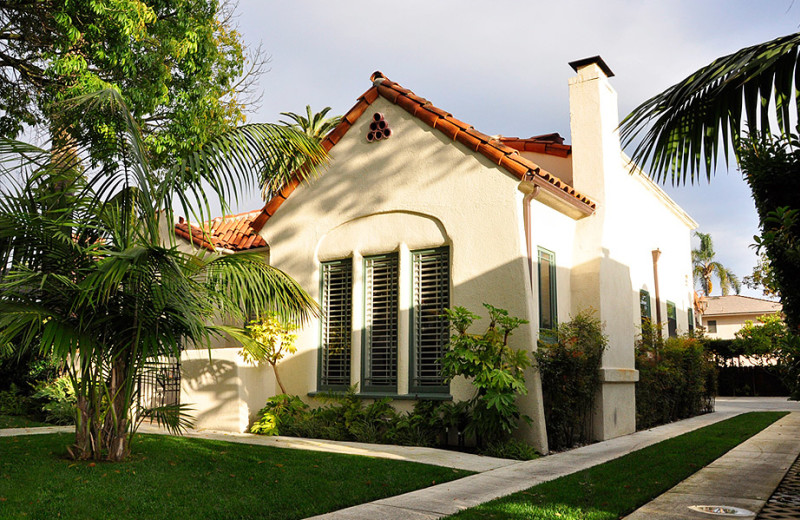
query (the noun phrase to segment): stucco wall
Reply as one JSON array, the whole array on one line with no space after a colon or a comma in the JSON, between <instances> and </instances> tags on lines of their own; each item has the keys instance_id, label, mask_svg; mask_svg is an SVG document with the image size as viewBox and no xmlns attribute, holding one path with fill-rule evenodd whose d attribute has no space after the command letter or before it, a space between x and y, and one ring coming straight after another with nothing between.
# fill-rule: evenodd
<instances>
[{"instance_id":1,"label":"stucco wall","mask_svg":"<svg viewBox=\"0 0 800 520\"><path fill-rule=\"evenodd\" d=\"M706 330L705 335L712 339L734 339L736 334L744 325L747 320L757 323L757 319L765 313L756 313L750 315L742 314L738 315L702 316L702 325ZM716 332L708 332L708 320L716 320Z\"/></svg>"},{"instance_id":2,"label":"stucco wall","mask_svg":"<svg viewBox=\"0 0 800 520\"><path fill-rule=\"evenodd\" d=\"M319 178L298 188L261 230L271 248L271 262L299 281L315 299L319 299L320 261L352 257L354 271L352 383L360 383L361 333L364 312L360 272L364 255L400 252L401 277L411 276L402 263L409 250L446 245L451 247L451 305L461 305L485 317L483 301L509 310L511 314L533 321L522 211L523 194L517 189L519 181L481 156L464 148L380 97L332 150L330 167ZM297 356L305 359L285 375L290 392L304 395L317 389L317 350L320 339L319 322L313 321L299 334ZM408 315L410 303L401 278L400 310L399 394L408 390ZM540 397L535 379L522 408L535 419L535 427L524 434L539 446L545 446ZM382 112L394 134L387 140L369 143L365 139L371 117L374 112ZM535 345L533 324L519 329L510 340L515 347L530 349ZM461 400L473 397L473 387L462 379L451 383L452 398ZM474 330L481 330L487 325L479 321Z\"/></svg>"}]
</instances>

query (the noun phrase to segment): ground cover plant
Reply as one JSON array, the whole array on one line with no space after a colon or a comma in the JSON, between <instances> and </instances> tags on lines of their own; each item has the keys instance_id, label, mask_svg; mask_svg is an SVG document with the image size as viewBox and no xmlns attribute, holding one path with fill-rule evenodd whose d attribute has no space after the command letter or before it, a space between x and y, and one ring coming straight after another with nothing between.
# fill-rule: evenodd
<instances>
[{"instance_id":1,"label":"ground cover plant","mask_svg":"<svg viewBox=\"0 0 800 520\"><path fill-rule=\"evenodd\" d=\"M50 426L52 425L31 419L25 416L0 414L0 429L13 428L40 427L38 426Z\"/></svg>"},{"instance_id":2,"label":"ground cover plant","mask_svg":"<svg viewBox=\"0 0 800 520\"><path fill-rule=\"evenodd\" d=\"M634 452L617 459L528 489L461 512L451 517L458 519L507 519L610 520L620 518L663 493L720 456L787 414L780 412L757 412L737 416Z\"/></svg>"},{"instance_id":3,"label":"ground cover plant","mask_svg":"<svg viewBox=\"0 0 800 520\"><path fill-rule=\"evenodd\" d=\"M157 435L140 435L129 460L117 463L68 460L64 447L72 441L68 433L0 438L0 518L139 519L213 518L218 520L247 518L288 519L303 518L467 476L469 472L409 462Z\"/></svg>"}]
</instances>

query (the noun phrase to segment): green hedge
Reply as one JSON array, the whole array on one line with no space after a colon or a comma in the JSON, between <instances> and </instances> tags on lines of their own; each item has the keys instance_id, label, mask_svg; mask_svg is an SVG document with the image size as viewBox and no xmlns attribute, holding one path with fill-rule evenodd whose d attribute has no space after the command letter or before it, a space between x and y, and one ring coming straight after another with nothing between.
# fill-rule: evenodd
<instances>
[{"instance_id":1,"label":"green hedge","mask_svg":"<svg viewBox=\"0 0 800 520\"><path fill-rule=\"evenodd\" d=\"M710 355L697 337L685 336L662 339L646 326L636 346L636 367L639 372L636 394L637 428L643 429L713 411L714 399L716 392L716 371Z\"/></svg>"}]
</instances>

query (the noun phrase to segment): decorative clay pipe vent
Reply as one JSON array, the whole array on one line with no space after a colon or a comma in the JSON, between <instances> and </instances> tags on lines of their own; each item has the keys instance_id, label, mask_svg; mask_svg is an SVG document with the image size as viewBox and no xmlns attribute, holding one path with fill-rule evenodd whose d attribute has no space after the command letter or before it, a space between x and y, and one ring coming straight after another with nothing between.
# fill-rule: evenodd
<instances>
[{"instance_id":1,"label":"decorative clay pipe vent","mask_svg":"<svg viewBox=\"0 0 800 520\"><path fill-rule=\"evenodd\" d=\"M392 131L385 120L383 114L376 112L373 116L369 126L369 131L366 137L367 141L370 142L388 138L392 135Z\"/></svg>"}]
</instances>

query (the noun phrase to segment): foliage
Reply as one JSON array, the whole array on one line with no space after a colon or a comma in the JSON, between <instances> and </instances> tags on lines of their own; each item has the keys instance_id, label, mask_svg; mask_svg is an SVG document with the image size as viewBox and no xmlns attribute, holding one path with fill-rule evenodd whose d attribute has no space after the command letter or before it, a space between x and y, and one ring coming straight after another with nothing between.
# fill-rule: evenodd
<instances>
[{"instance_id":1,"label":"foliage","mask_svg":"<svg viewBox=\"0 0 800 520\"><path fill-rule=\"evenodd\" d=\"M309 137L320 141L332 130L338 125L342 118L341 116L337 116L325 117L332 107L326 107L317 113L313 112L310 105L306 105L306 117L292 112L281 112L281 115L288 117L293 122L281 121L279 122L303 132Z\"/></svg>"},{"instance_id":2,"label":"foliage","mask_svg":"<svg viewBox=\"0 0 800 520\"><path fill-rule=\"evenodd\" d=\"M800 143L797 136L786 139L749 139L741 149L741 167L744 177L751 189L760 221L760 237L754 237L759 252L765 253L772 271L772 278L781 296L781 301L787 324L793 332L800 330L800 223L798 219L800 204L796 195L800 190L800 179L796 173L800 164Z\"/></svg>"},{"instance_id":3,"label":"foliage","mask_svg":"<svg viewBox=\"0 0 800 520\"><path fill-rule=\"evenodd\" d=\"M780 291L775 276L768 257L763 250L759 255L757 264L753 269L752 274L744 277L742 281L748 288L756 290L760 289L765 297L774 297L781 298Z\"/></svg>"},{"instance_id":4,"label":"foliage","mask_svg":"<svg viewBox=\"0 0 800 520\"><path fill-rule=\"evenodd\" d=\"M513 438L489 444L479 452L481 455L499 458L525 461L526 460L534 460L540 456L538 452L529 444L523 441Z\"/></svg>"},{"instance_id":5,"label":"foliage","mask_svg":"<svg viewBox=\"0 0 800 520\"><path fill-rule=\"evenodd\" d=\"M700 469L759 432L786 414L778 412L760 412L740 415L623 455L608 462L590 467L460 512L450 518L457 520L500 518L507 520L614 520L622 518L670 489Z\"/></svg>"},{"instance_id":6,"label":"foliage","mask_svg":"<svg viewBox=\"0 0 800 520\"><path fill-rule=\"evenodd\" d=\"M34 2L4 2L0 18L5 36L0 44L0 136L15 138L22 131L22 125L43 125L56 138L92 141L92 158L107 158L116 151L115 138L121 121L79 115L60 106L60 101L108 88L115 89L122 95L144 132L154 166L159 167L198 149L212 137L244 121L243 106L250 82L260 74L264 61L257 53L247 59L241 37L234 26L231 7L219 0L109 0L102 2L91 0L47 0Z\"/></svg>"},{"instance_id":7,"label":"foliage","mask_svg":"<svg viewBox=\"0 0 800 520\"><path fill-rule=\"evenodd\" d=\"M297 396L280 395L269 398L265 407L259 411L258 418L251 427L250 432L265 435L280 435L333 440L429 447L448 447L448 432L454 432L460 449L465 449L463 433L471 418L469 403L452 403L427 400L417 400L412 411L401 413L396 411L388 398L378 399L367 405L355 390L353 386L345 394L326 394L323 398L328 404L313 410ZM488 444L478 450L481 454L498 457L528 460L535 454L535 450L524 442L505 439Z\"/></svg>"},{"instance_id":8,"label":"foliage","mask_svg":"<svg viewBox=\"0 0 800 520\"><path fill-rule=\"evenodd\" d=\"M688 335L663 339L662 335L657 334L654 325L644 324L642 328L642 334L636 344L636 369L640 372L636 390L637 429L643 429L713 411L714 396L716 392L716 371L710 355L704 348L702 341L693 335Z\"/></svg>"},{"instance_id":9,"label":"foliage","mask_svg":"<svg viewBox=\"0 0 800 520\"><path fill-rule=\"evenodd\" d=\"M75 389L72 382L68 376L62 376L52 381L43 381L38 383L35 387L35 391L31 397L32 400L40 405L41 410L44 414L44 420L49 423L66 425L71 424L75 424L77 409L77 399Z\"/></svg>"},{"instance_id":10,"label":"foliage","mask_svg":"<svg viewBox=\"0 0 800 520\"><path fill-rule=\"evenodd\" d=\"M0 438L3 477L0 481L0 518L15 518L82 520L171 520L185 518L298 520L404 493L467 476L471 472L398 460L245 444L193 438L181 438L162 435L142 435L135 445L133 456L127 461L111 466L107 464L66 460L60 455L68 439L67 433Z\"/></svg>"},{"instance_id":11,"label":"foliage","mask_svg":"<svg viewBox=\"0 0 800 520\"><path fill-rule=\"evenodd\" d=\"M560 324L557 331L557 341L553 343L539 342L538 349L534 356L542 381L545 421L547 426L548 444L551 450L558 450L568 448L578 443L591 442L591 416L596 395L601 385L600 374L602 355L608 341L603 332L602 324L592 311L582 311L568 322Z\"/></svg>"},{"instance_id":12,"label":"foliage","mask_svg":"<svg viewBox=\"0 0 800 520\"><path fill-rule=\"evenodd\" d=\"M161 219L172 223L173 204L193 213L208 204L210 194L224 199L240 186L257 178L264 155L311 152L309 169L325 155L312 153L319 148L301 135L274 125L251 125L216 139L164 176L155 175L136 124L116 91L105 91L76 101L76 107L86 106L88 114L101 109L126 122L126 132L117 136L120 169L93 171L91 162L81 162L85 151L60 148L45 150L21 143L0 140L0 166L10 169L10 178L22 178L22 183L4 186L0 199L0 265L9 267L0 281L0 345L13 345L19 350L51 355L62 364L77 394L76 442L70 449L74 457L122 461L129 453L131 439L142 420L149 418L176 432L188 425L184 408L180 406L137 408L138 379L148 361L161 357L179 357L182 346L208 346L213 338L226 334L240 341L250 341L242 328L214 325L220 314L242 322L249 313L274 312L286 319L302 320L315 312L315 304L296 282L255 255L212 255L180 252L159 230Z\"/></svg>"},{"instance_id":13,"label":"foliage","mask_svg":"<svg viewBox=\"0 0 800 520\"><path fill-rule=\"evenodd\" d=\"M772 314L759 317L756 324L748 320L745 324L736 334L736 338L733 343L734 352L748 359L752 364L761 366L776 373L789 390L793 399L800 399L800 337L790 331L781 316L777 314Z\"/></svg>"},{"instance_id":14,"label":"foliage","mask_svg":"<svg viewBox=\"0 0 800 520\"><path fill-rule=\"evenodd\" d=\"M26 415L29 413L31 406L29 397L23 394L17 386L12 383L8 389L0 391L0 415L12 415L17 416Z\"/></svg>"},{"instance_id":15,"label":"foliage","mask_svg":"<svg viewBox=\"0 0 800 520\"><path fill-rule=\"evenodd\" d=\"M713 289L712 276L716 275L719 280L722 293L723 296L728 295L732 288L738 295L741 290L741 284L737 276L730 270L725 267L720 263L714 260L716 255L710 234L695 232L695 236L700 239L700 247L691 251L693 269L694 283L700 285L705 295L709 297Z\"/></svg>"},{"instance_id":16,"label":"foliage","mask_svg":"<svg viewBox=\"0 0 800 520\"><path fill-rule=\"evenodd\" d=\"M665 181L670 175L674 184L699 180L702 164L709 179L715 167L721 149L727 164L729 144L738 154L742 124L745 120L751 136L770 135L770 107L774 107L781 135L788 135L792 127L792 120L797 121L800 91L793 91L800 44L800 32L743 49L714 61L663 92L649 99L635 109L622 121L620 133L625 146L637 141L651 122L653 126L645 133L632 155L633 162L644 165L650 159L650 171L657 181ZM774 96L774 105L770 101Z\"/></svg>"},{"instance_id":17,"label":"foliage","mask_svg":"<svg viewBox=\"0 0 800 520\"><path fill-rule=\"evenodd\" d=\"M442 360L442 373L447 383L457 376L471 378L472 385L477 389L476 395L471 402L472 419L467 427L467 432L476 436L479 447L506 439L517 429L519 419L530 420L527 416L521 414L515 401L517 396L527 394L524 371L531 363L526 351L511 348L507 343L512 331L528 321L509 316L508 312L484 303L484 307L489 311L490 323L485 333L481 335L467 333L468 329L478 317L461 306L445 311L454 333L451 337L449 350Z\"/></svg>"},{"instance_id":18,"label":"foliage","mask_svg":"<svg viewBox=\"0 0 800 520\"><path fill-rule=\"evenodd\" d=\"M298 328L296 324L285 321L273 313L269 313L264 317L258 320L252 320L246 327L247 333L253 341L243 344L241 354L245 361L255 364L265 361L271 365L282 394L286 394L286 390L279 376L277 365L287 354L294 354L297 349L295 343L297 336L295 332Z\"/></svg>"}]
</instances>

